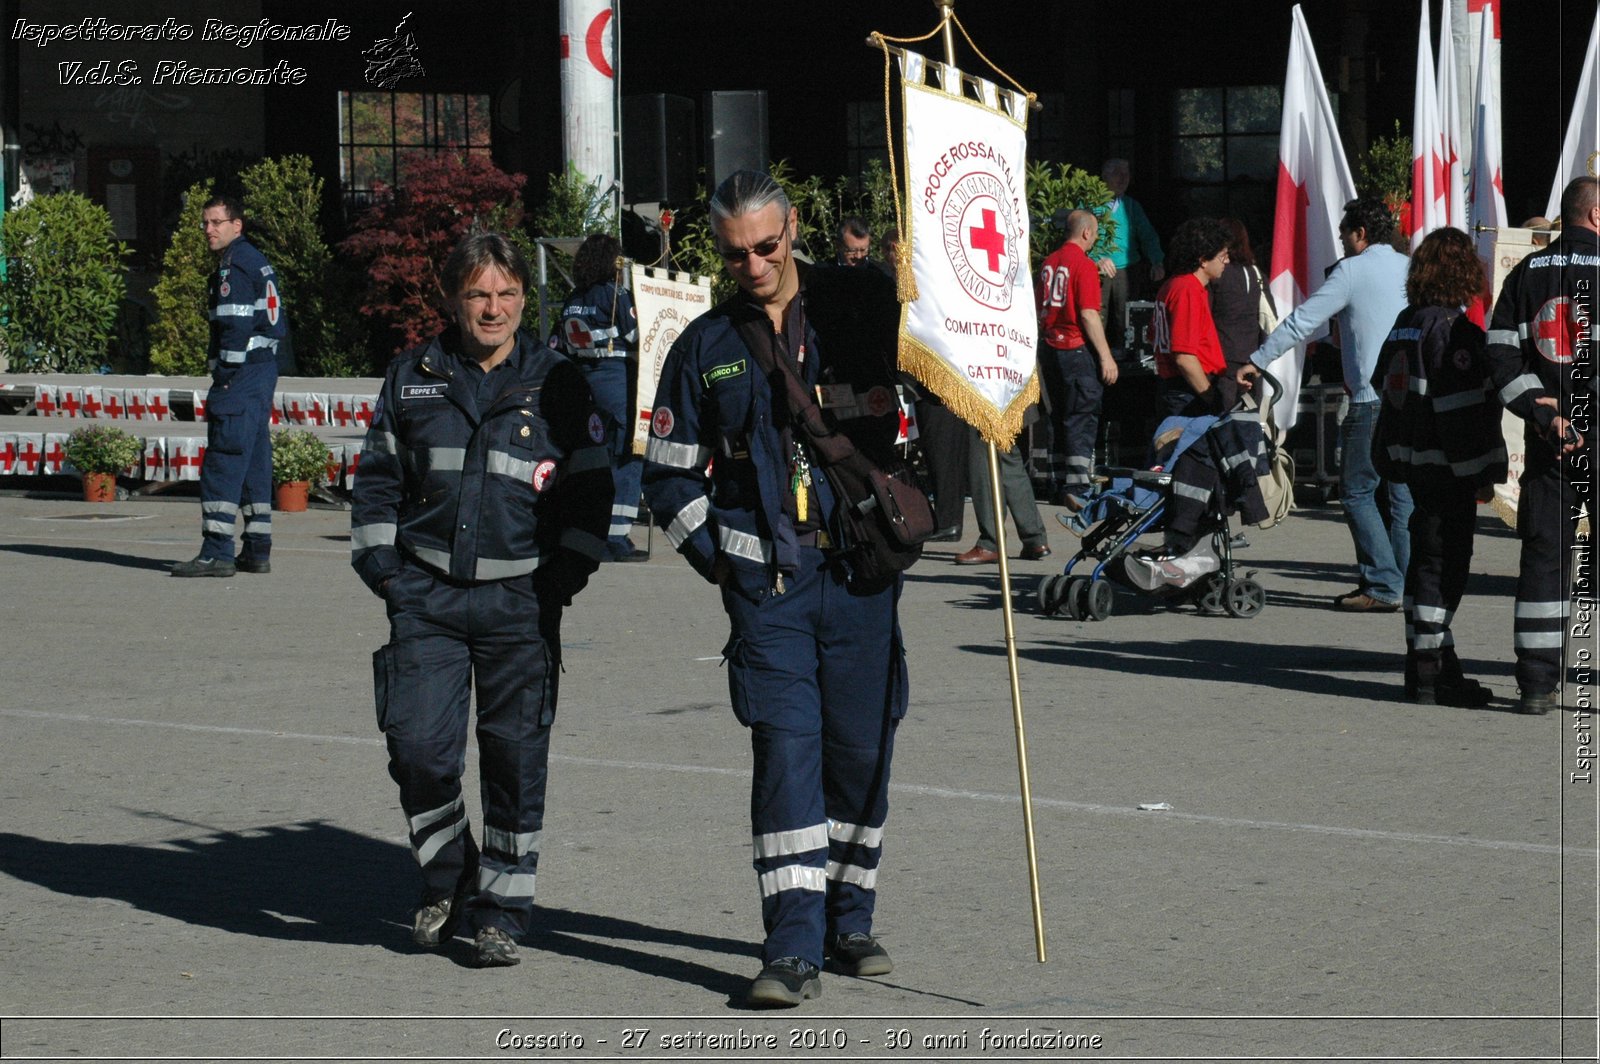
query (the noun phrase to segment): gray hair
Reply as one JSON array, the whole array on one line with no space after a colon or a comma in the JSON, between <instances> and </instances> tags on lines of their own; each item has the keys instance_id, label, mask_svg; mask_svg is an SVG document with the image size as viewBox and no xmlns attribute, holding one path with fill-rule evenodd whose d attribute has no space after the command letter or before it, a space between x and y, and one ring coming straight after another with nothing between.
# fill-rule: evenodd
<instances>
[{"instance_id":1,"label":"gray hair","mask_svg":"<svg viewBox=\"0 0 1600 1064\"><path fill-rule=\"evenodd\" d=\"M474 230L466 235L449 254L440 270L440 284L446 299L454 299L471 279L491 265L516 278L525 292L530 291L532 272L526 258L517 246L502 233Z\"/></svg>"},{"instance_id":2,"label":"gray hair","mask_svg":"<svg viewBox=\"0 0 1600 1064\"><path fill-rule=\"evenodd\" d=\"M719 184L708 203L708 210L713 224L759 211L773 204L777 204L786 221L792 206L780 184L767 173L753 170L738 170Z\"/></svg>"}]
</instances>

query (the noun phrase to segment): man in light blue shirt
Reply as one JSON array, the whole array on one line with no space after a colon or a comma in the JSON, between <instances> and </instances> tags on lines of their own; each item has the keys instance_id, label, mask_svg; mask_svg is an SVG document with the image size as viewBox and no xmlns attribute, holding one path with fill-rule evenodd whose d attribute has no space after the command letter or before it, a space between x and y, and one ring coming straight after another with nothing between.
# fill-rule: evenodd
<instances>
[{"instance_id":1,"label":"man in light blue shirt","mask_svg":"<svg viewBox=\"0 0 1600 1064\"><path fill-rule=\"evenodd\" d=\"M1290 348L1303 342L1332 317L1338 316L1344 384L1350 399L1349 412L1339 428L1342 452L1340 476L1341 500L1355 545L1361 586L1334 599L1335 608L1351 611L1393 612L1401 607L1410 552L1408 526L1413 504L1407 486L1388 481L1388 520L1377 505L1379 478L1370 455L1379 408L1378 396L1371 383L1381 346L1406 302L1405 283L1410 261L1389 244L1395 224L1382 200L1365 196L1347 204L1339 233L1347 255L1333 269L1322 286L1280 323L1251 357L1253 367L1264 369ZM1239 371L1241 382L1254 377L1254 370L1248 365Z\"/></svg>"}]
</instances>

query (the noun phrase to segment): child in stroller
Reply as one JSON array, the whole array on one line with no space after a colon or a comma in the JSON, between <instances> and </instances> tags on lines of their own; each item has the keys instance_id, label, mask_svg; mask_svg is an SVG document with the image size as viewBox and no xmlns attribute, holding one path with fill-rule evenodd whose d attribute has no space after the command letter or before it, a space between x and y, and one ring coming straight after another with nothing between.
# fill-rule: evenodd
<instances>
[{"instance_id":1,"label":"child in stroller","mask_svg":"<svg viewBox=\"0 0 1600 1064\"><path fill-rule=\"evenodd\" d=\"M1102 468L1096 473L1097 488L1070 517L1061 514L1062 523L1084 542L1061 574L1045 577L1038 589L1039 611L1048 617L1062 611L1071 619L1103 620L1113 612L1114 582L1138 593L1156 594L1173 603L1194 603L1202 614L1252 618L1265 606L1265 594L1253 571L1239 575L1234 566L1229 516L1236 513L1243 523L1266 524L1271 520L1257 481L1271 470L1273 444L1248 396L1242 396L1240 405L1225 413L1167 417L1157 428L1146 469ZM1160 535L1160 546L1140 542L1142 537Z\"/></svg>"}]
</instances>

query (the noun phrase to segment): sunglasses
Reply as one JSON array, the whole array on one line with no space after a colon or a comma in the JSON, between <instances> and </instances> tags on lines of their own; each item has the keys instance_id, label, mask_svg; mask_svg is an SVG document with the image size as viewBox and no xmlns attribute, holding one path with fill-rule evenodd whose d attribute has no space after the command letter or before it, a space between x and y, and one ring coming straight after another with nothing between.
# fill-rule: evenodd
<instances>
[{"instance_id":1,"label":"sunglasses","mask_svg":"<svg viewBox=\"0 0 1600 1064\"><path fill-rule=\"evenodd\" d=\"M718 252L722 258L731 263L742 263L752 254L761 258L766 258L774 254L783 245L784 233L762 242L750 248L718 248Z\"/></svg>"}]
</instances>

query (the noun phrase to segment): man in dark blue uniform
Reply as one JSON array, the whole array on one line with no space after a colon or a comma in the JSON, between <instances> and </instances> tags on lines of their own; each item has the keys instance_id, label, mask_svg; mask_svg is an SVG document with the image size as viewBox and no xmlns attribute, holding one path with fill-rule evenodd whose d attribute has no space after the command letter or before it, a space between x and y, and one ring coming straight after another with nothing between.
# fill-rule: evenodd
<instances>
[{"instance_id":1,"label":"man in dark blue uniform","mask_svg":"<svg viewBox=\"0 0 1600 1064\"><path fill-rule=\"evenodd\" d=\"M1577 535L1580 508L1587 507L1592 525L1595 519L1595 474L1596 349L1593 328L1600 285L1600 179L1586 175L1568 183L1561 198L1563 229L1558 241L1525 257L1507 277L1495 305L1486 336L1492 382L1504 407L1525 420L1525 467L1520 479L1517 526L1521 549L1514 617L1514 644L1520 713L1540 715L1562 706L1563 652L1567 639L1589 625L1570 623L1573 570L1584 575L1585 595L1592 595L1592 542L1581 544Z\"/></svg>"},{"instance_id":2,"label":"man in dark blue uniform","mask_svg":"<svg viewBox=\"0 0 1600 1064\"><path fill-rule=\"evenodd\" d=\"M890 956L871 934L894 734L907 706L907 679L897 614L900 576L872 582L851 571L840 548L845 536L832 489L792 420L781 371L816 389L826 419L879 465L891 457L899 419L894 394L898 309L891 281L878 270L807 269L792 256L797 217L777 183L765 173L743 170L723 181L708 204L717 246L740 292L692 323L675 343L663 367L645 465L644 490L657 523L696 570L719 586L732 631L725 652L734 713L751 731L754 765L751 804L753 845L766 937L749 1001L760 1006L789 1006L820 994L819 970L827 955L846 975L878 975L891 971Z\"/></svg>"},{"instance_id":3,"label":"man in dark blue uniform","mask_svg":"<svg viewBox=\"0 0 1600 1064\"><path fill-rule=\"evenodd\" d=\"M474 233L457 245L440 273L454 325L430 342L396 357L389 368L365 443L353 494L352 563L365 583L387 603L391 640L374 655L377 714L425 887L412 930L416 944L436 948L450 939L464 915L475 935L474 962L482 967L517 964L516 942L531 921L544 808L550 730L556 708L562 609L583 586L603 555L612 494L604 424L578 368L519 330L530 274L524 256L501 234ZM475 681L483 811L482 851L472 837L461 788L471 689Z\"/></svg>"},{"instance_id":4,"label":"man in dark blue uniform","mask_svg":"<svg viewBox=\"0 0 1600 1064\"><path fill-rule=\"evenodd\" d=\"M203 544L198 557L175 565L170 572L177 577L231 577L238 571L260 574L270 573L272 483L269 426L277 375L277 346L287 333L287 322L273 269L258 249L243 237L243 209L232 197L214 197L203 206L202 222L209 249L218 255L218 267L210 278L208 298L210 333L208 364L213 377L207 400L208 441L200 477ZM235 559L234 529L238 518L244 519L243 549Z\"/></svg>"},{"instance_id":5,"label":"man in dark blue uniform","mask_svg":"<svg viewBox=\"0 0 1600 1064\"><path fill-rule=\"evenodd\" d=\"M622 245L610 234L598 233L585 238L574 259L574 286L561 311L557 349L574 359L585 374L598 406L610 421L608 437L615 487L607 549L612 560L630 562L647 560L649 554L636 548L629 535L638 514L642 463L633 451L638 342L636 312L630 292L617 282Z\"/></svg>"}]
</instances>

